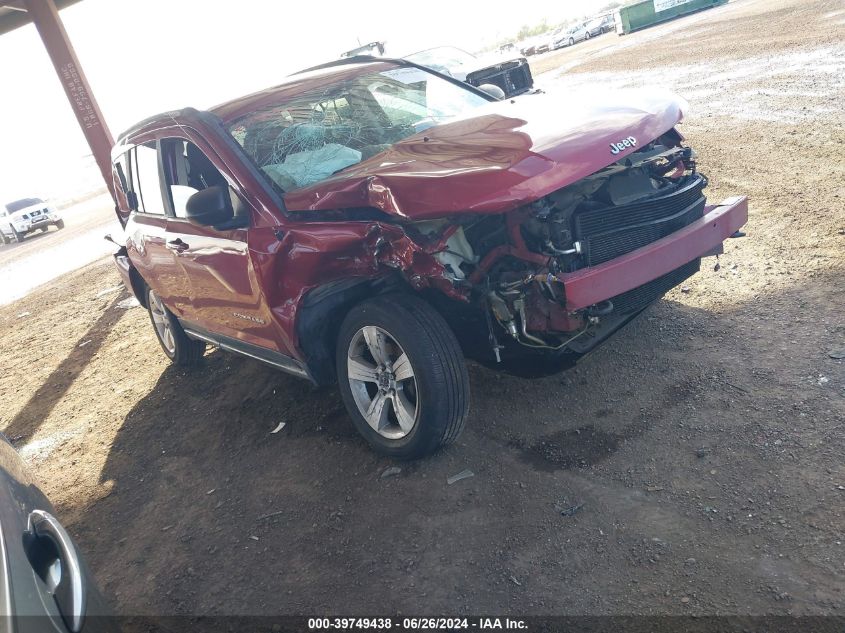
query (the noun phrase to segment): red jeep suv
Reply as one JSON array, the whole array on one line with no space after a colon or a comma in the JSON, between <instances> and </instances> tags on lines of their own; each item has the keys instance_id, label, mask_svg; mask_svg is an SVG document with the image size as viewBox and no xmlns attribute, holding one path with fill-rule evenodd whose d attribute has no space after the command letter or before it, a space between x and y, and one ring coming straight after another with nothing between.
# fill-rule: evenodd
<instances>
[{"instance_id":1,"label":"red jeep suv","mask_svg":"<svg viewBox=\"0 0 845 633\"><path fill-rule=\"evenodd\" d=\"M698 271L701 257L721 252L722 242L747 222L747 200L741 196L708 206L702 191L707 183L677 129L685 103L660 91L620 94L618 102L576 94L564 100L544 93L501 101L474 87L408 61L357 57L296 73L280 85L202 112L187 108L146 119L121 136L113 152L118 214L125 229L125 245L115 257L125 282L148 312L163 350L176 364L196 364L208 344L256 359L319 384L337 383L352 421L376 451L398 458L416 458L458 437L469 410L469 383L463 356L522 375L545 375L571 366L669 290Z\"/></svg>"}]
</instances>

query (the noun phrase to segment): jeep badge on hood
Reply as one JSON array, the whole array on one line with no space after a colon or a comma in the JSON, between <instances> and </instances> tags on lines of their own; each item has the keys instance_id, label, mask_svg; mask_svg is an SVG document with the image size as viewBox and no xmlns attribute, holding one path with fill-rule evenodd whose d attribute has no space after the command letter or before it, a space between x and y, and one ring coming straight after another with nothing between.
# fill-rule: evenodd
<instances>
[{"instance_id":1,"label":"jeep badge on hood","mask_svg":"<svg viewBox=\"0 0 845 633\"><path fill-rule=\"evenodd\" d=\"M611 152L614 155L618 154L625 149L636 146L637 142L637 138L630 136L618 142L610 144Z\"/></svg>"}]
</instances>

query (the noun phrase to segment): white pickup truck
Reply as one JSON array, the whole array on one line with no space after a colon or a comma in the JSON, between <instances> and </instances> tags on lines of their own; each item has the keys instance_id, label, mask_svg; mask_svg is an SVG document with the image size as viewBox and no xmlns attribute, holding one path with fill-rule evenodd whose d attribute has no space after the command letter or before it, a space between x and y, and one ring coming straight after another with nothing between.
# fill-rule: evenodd
<instances>
[{"instance_id":1,"label":"white pickup truck","mask_svg":"<svg viewBox=\"0 0 845 633\"><path fill-rule=\"evenodd\" d=\"M40 230L46 232L51 225L59 229L64 228L64 222L54 207L38 198L27 198L8 203L0 208L0 239L5 245L13 241L22 242L27 234Z\"/></svg>"}]
</instances>

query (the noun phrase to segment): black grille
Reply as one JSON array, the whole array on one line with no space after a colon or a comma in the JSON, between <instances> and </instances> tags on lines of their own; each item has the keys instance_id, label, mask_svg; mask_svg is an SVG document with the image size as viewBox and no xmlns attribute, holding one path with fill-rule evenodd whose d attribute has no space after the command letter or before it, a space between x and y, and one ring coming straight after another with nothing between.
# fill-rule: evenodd
<instances>
[{"instance_id":1,"label":"black grille","mask_svg":"<svg viewBox=\"0 0 845 633\"><path fill-rule=\"evenodd\" d=\"M664 237L702 217L706 201L702 193L705 183L704 177L698 176L692 182L668 195L630 204L577 212L574 217L576 239L582 242L586 258L586 265L596 265L632 251Z\"/></svg>"},{"instance_id":2,"label":"black grille","mask_svg":"<svg viewBox=\"0 0 845 633\"><path fill-rule=\"evenodd\" d=\"M467 82L475 86L486 84L493 84L501 88L507 97L517 95L530 90L533 86L533 78L528 63L522 59L493 66L468 74L466 78Z\"/></svg>"},{"instance_id":3,"label":"black grille","mask_svg":"<svg viewBox=\"0 0 845 633\"><path fill-rule=\"evenodd\" d=\"M700 259L696 259L652 281L610 299L614 307L614 314L630 314L638 312L676 286L700 270Z\"/></svg>"}]
</instances>

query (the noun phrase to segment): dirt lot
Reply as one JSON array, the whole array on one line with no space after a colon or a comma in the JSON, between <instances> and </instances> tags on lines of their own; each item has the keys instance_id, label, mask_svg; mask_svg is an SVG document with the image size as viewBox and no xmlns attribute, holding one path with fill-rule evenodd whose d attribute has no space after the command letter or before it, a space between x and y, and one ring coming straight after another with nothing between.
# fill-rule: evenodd
<instances>
[{"instance_id":1,"label":"dirt lot","mask_svg":"<svg viewBox=\"0 0 845 633\"><path fill-rule=\"evenodd\" d=\"M711 200L747 193L752 202L747 238L728 241L718 272L710 258L700 272L572 372L538 381L521 380L472 366L473 411L467 430L456 445L428 460L402 465L401 475L380 479L390 462L373 455L353 431L334 390L320 390L249 360L212 351L200 371L184 372L165 363L144 310L119 308L124 291L96 296L119 282L108 261L90 265L0 310L2 426L31 463L121 614L437 613L602 614L839 614L845 612L845 361L833 358L845 350L845 113L845 9L840 1L739 0L724 7L620 39L610 34L537 61L550 70L539 79L566 98L588 83L676 85L694 108L682 130L698 153ZM475 476L447 486L446 477L468 468Z\"/></svg>"}]
</instances>

